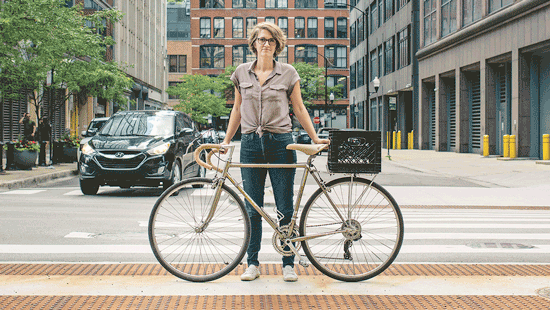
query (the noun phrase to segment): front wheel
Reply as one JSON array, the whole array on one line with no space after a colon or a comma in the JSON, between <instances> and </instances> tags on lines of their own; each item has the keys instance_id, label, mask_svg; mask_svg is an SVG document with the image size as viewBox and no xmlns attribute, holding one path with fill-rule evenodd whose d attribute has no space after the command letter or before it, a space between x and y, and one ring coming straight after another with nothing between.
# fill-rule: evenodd
<instances>
[{"instance_id":1,"label":"front wheel","mask_svg":"<svg viewBox=\"0 0 550 310\"><path fill-rule=\"evenodd\" d=\"M89 179L80 179L80 186L81 190L84 195L96 195L98 191L99 187L99 183L97 181Z\"/></svg>"},{"instance_id":2,"label":"front wheel","mask_svg":"<svg viewBox=\"0 0 550 310\"><path fill-rule=\"evenodd\" d=\"M402 214L395 200L383 187L367 179L346 177L333 180L326 184L327 192L318 189L307 202L302 213L299 227L301 236L319 236L302 242L305 254L316 268L326 275L338 280L351 282L365 280L376 276L389 267L396 257L402 245L404 228Z\"/></svg>"},{"instance_id":3,"label":"front wheel","mask_svg":"<svg viewBox=\"0 0 550 310\"><path fill-rule=\"evenodd\" d=\"M190 281L199 282L211 281L220 278L233 270L241 261L246 251L250 238L250 222L243 202L233 190L223 183L220 187L215 184L212 179L200 178L191 178L174 185L167 189L157 201L151 213L148 228L149 239L153 252L157 259L164 268L177 277ZM211 220L206 224L207 218L212 207L216 208ZM220 197L218 203L213 207L216 197Z\"/></svg>"}]
</instances>

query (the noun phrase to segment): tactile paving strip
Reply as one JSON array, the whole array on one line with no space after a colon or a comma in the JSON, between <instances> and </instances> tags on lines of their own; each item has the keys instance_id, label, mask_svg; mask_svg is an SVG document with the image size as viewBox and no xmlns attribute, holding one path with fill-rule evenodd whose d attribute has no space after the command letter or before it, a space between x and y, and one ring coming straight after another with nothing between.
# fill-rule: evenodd
<instances>
[{"instance_id":1,"label":"tactile paving strip","mask_svg":"<svg viewBox=\"0 0 550 310\"><path fill-rule=\"evenodd\" d=\"M458 296L392 295L276 295L258 296L253 295L249 296L0 296L0 309L68 309L73 310L88 309L209 309L277 309L281 310L320 309L403 309L407 310L428 309L530 309L550 309L550 300L535 296L478 296L462 295Z\"/></svg>"},{"instance_id":2,"label":"tactile paving strip","mask_svg":"<svg viewBox=\"0 0 550 310\"><path fill-rule=\"evenodd\" d=\"M550 276L550 265L524 265L502 264L393 264L381 274L387 276ZM159 264L133 264L129 263L119 264L65 264L0 264L0 275L58 275L81 276L112 276L123 275L140 276L171 275ZM282 275L282 269L281 264L262 264L259 269L263 275ZM296 265L295 270L298 275L323 275L318 270L311 266L306 268ZM240 264L230 275L239 275L244 272L245 266Z\"/></svg>"}]
</instances>

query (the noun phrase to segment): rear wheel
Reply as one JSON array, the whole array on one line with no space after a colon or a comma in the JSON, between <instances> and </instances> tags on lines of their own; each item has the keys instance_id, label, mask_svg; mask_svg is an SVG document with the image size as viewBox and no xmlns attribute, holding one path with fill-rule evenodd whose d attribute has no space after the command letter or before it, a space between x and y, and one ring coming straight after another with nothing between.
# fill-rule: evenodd
<instances>
[{"instance_id":1,"label":"rear wheel","mask_svg":"<svg viewBox=\"0 0 550 310\"><path fill-rule=\"evenodd\" d=\"M149 239L154 255L162 266L169 272L178 277L189 281L200 282L211 281L219 278L230 272L242 261L250 239L250 222L246 212L244 204L237 194L225 184L222 185L215 211L208 225L204 224L213 205L218 187L214 185L212 179L198 178L191 178L176 184L163 193L156 203L150 216L148 228Z\"/></svg>"},{"instance_id":2,"label":"rear wheel","mask_svg":"<svg viewBox=\"0 0 550 310\"><path fill-rule=\"evenodd\" d=\"M327 194L320 189L313 194L306 204L302 213L299 227L301 236L319 236L302 242L304 252L314 266L324 274L337 280L353 282L369 279L379 274L389 267L398 254L402 244L404 232L402 214L396 202L390 194L379 185L367 179L346 177L333 180L326 184Z\"/></svg>"},{"instance_id":3,"label":"rear wheel","mask_svg":"<svg viewBox=\"0 0 550 310\"><path fill-rule=\"evenodd\" d=\"M80 180L80 186L81 190L84 195L93 195L97 194L99 188L99 184L95 180L81 179Z\"/></svg>"}]
</instances>

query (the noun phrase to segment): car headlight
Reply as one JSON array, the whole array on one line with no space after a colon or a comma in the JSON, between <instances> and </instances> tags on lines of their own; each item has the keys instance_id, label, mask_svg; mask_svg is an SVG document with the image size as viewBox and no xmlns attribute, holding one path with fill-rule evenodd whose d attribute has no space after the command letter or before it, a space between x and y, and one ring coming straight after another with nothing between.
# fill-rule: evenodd
<instances>
[{"instance_id":1,"label":"car headlight","mask_svg":"<svg viewBox=\"0 0 550 310\"><path fill-rule=\"evenodd\" d=\"M90 155L95 152L95 151L92 146L91 146L87 143L85 143L85 144L81 146L81 153L86 155Z\"/></svg>"},{"instance_id":2,"label":"car headlight","mask_svg":"<svg viewBox=\"0 0 550 310\"><path fill-rule=\"evenodd\" d=\"M164 154L168 151L171 144L172 143L169 142L162 144L147 151L148 154L151 155L159 155Z\"/></svg>"}]
</instances>

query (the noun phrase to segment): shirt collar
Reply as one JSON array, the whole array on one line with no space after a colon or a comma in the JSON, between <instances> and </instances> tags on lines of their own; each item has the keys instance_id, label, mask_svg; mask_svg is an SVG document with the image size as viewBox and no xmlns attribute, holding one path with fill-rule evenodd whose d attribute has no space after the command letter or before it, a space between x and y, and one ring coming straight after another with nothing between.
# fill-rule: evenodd
<instances>
[{"instance_id":1,"label":"shirt collar","mask_svg":"<svg viewBox=\"0 0 550 310\"><path fill-rule=\"evenodd\" d=\"M278 62L274 60L273 59L274 66L273 73L280 75L282 74L282 65ZM257 63L257 59L253 61L248 68L248 72L251 73L253 73L253 71Z\"/></svg>"}]
</instances>

